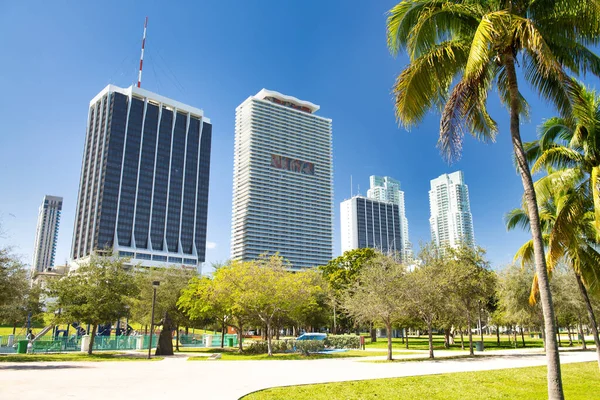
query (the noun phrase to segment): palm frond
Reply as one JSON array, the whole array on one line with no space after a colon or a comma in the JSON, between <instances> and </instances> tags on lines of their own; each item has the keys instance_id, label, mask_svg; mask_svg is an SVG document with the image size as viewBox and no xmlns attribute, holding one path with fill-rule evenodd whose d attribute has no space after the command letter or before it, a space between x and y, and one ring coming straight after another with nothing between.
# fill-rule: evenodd
<instances>
[{"instance_id":1,"label":"palm frond","mask_svg":"<svg viewBox=\"0 0 600 400\"><path fill-rule=\"evenodd\" d=\"M545 149L537 159L531 169L532 173L536 173L544 169L556 168L561 169L569 169L575 167L584 161L583 157L580 153L569 148L568 147L556 145L556 146Z\"/></svg>"},{"instance_id":2,"label":"palm frond","mask_svg":"<svg viewBox=\"0 0 600 400\"><path fill-rule=\"evenodd\" d=\"M516 208L507 213L504 218L506 226L509 231L519 227L524 230L530 230L530 223L529 218L525 211L521 208Z\"/></svg>"}]
</instances>

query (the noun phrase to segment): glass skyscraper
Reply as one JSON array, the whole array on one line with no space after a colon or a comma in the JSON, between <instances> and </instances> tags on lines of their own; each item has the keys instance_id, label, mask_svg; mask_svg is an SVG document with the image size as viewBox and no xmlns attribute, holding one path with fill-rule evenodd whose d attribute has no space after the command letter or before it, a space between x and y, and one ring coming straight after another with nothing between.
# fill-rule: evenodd
<instances>
[{"instance_id":1,"label":"glass skyscraper","mask_svg":"<svg viewBox=\"0 0 600 400\"><path fill-rule=\"evenodd\" d=\"M402 257L402 245L401 218L398 204L385 200L376 200L359 196L355 196L350 199L343 201L340 206L341 226L340 224L342 241L341 246L342 252L359 248L371 248L378 249L383 253Z\"/></svg>"},{"instance_id":2,"label":"glass skyscraper","mask_svg":"<svg viewBox=\"0 0 600 400\"><path fill-rule=\"evenodd\" d=\"M145 266L161 266L173 264L198 268L205 259L209 175L212 126L209 119L204 117L203 111L134 86L125 89L109 85L92 100L90 104L71 256L76 262L99 250L108 250L115 255L132 258L131 262Z\"/></svg>"},{"instance_id":3,"label":"glass skyscraper","mask_svg":"<svg viewBox=\"0 0 600 400\"><path fill-rule=\"evenodd\" d=\"M400 181L387 176L382 177L373 175L374 176L370 176L370 188L367 192L367 197L373 199L391 202L398 205L399 211L399 221L402 238L401 237L402 247L401 253L403 261L408 262L413 260L412 245L409 239L408 221L406 217L405 208L404 193L401 189Z\"/></svg>"},{"instance_id":4,"label":"glass skyscraper","mask_svg":"<svg viewBox=\"0 0 600 400\"><path fill-rule=\"evenodd\" d=\"M454 247L464 244L464 245L473 246L475 242L472 217L470 209L468 186L464 183L464 179L462 171L458 171L450 174L444 174L437 178L430 181L431 189L429 192L430 210L430 225L432 242L441 247L447 246Z\"/></svg>"},{"instance_id":5,"label":"glass skyscraper","mask_svg":"<svg viewBox=\"0 0 600 400\"><path fill-rule=\"evenodd\" d=\"M236 110L234 158L233 203L231 254L232 259L253 260L265 252L272 253L277 252L291 263L294 269L324 265L332 258L333 244L332 127L329 119L314 114L320 109L316 104L264 89L257 94L246 99Z\"/></svg>"},{"instance_id":6,"label":"glass skyscraper","mask_svg":"<svg viewBox=\"0 0 600 400\"><path fill-rule=\"evenodd\" d=\"M32 270L39 272L49 271L54 266L55 260L55 254L62 207L63 201L63 197L52 196L46 195L39 209L32 266Z\"/></svg>"}]
</instances>

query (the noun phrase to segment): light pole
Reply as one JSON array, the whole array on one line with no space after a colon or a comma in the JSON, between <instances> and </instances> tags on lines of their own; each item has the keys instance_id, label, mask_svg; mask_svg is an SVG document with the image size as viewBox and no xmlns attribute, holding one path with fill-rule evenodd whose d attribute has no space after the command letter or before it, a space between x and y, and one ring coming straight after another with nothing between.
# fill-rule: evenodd
<instances>
[{"instance_id":1,"label":"light pole","mask_svg":"<svg viewBox=\"0 0 600 400\"><path fill-rule=\"evenodd\" d=\"M152 281L153 293L152 308L151 315L150 336L149 340L148 349L148 357L146 358L150 359L151 357L152 340L153 334L153 327L154 315L156 296L156 291L160 284L160 282L158 281Z\"/></svg>"}]
</instances>

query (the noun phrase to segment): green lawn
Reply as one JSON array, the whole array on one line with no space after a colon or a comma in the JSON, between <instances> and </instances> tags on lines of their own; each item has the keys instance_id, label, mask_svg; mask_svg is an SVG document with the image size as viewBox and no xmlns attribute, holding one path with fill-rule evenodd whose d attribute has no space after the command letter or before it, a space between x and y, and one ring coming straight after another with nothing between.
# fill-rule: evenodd
<instances>
[{"instance_id":1,"label":"green lawn","mask_svg":"<svg viewBox=\"0 0 600 400\"><path fill-rule=\"evenodd\" d=\"M501 335L500 345L497 344L497 339L495 335L484 335L484 345L485 349L507 349L514 348L514 342L509 342L506 335ZM409 350L428 350L428 339L427 335L421 335L420 337L412 336L409 337ZM525 347L543 347L543 341L537 337L533 338L525 334ZM372 344L369 338L366 338L366 348L387 348L387 340L383 338ZM444 337L441 335L433 335L434 350L444 350ZM393 343L392 345L394 349L405 349L405 343L402 343L402 339L392 339ZM455 337L455 344L450 346L449 350L461 350L460 336ZM561 335L562 346L568 346L568 338L566 334ZM517 337L517 347L522 349L522 342L519 334ZM468 336L464 336L465 350L469 348ZM480 340L480 336L473 334L473 342ZM575 348L580 346L580 342L574 340L573 344ZM593 344L593 341L585 341L589 344Z\"/></svg>"},{"instance_id":2,"label":"green lawn","mask_svg":"<svg viewBox=\"0 0 600 400\"><path fill-rule=\"evenodd\" d=\"M144 355L109 352L94 353L90 356L84 353L71 353L49 354L18 354L0 355L0 362L38 362L61 361L148 361ZM154 361L163 359L163 357L157 357L153 356L151 360Z\"/></svg>"},{"instance_id":3,"label":"green lawn","mask_svg":"<svg viewBox=\"0 0 600 400\"><path fill-rule=\"evenodd\" d=\"M328 400L337 399L351 400L378 399L426 399L430 400L443 399L529 399L547 399L546 367L525 368L412 377L357 381L286 387L269 389L244 396L243 400L296 399ZM565 398L572 400L579 399L584 400L597 398L600 385L600 376L597 362L566 364L561 366L565 393Z\"/></svg>"},{"instance_id":4,"label":"green lawn","mask_svg":"<svg viewBox=\"0 0 600 400\"><path fill-rule=\"evenodd\" d=\"M206 349L194 349L193 352L202 353L221 353L221 361L244 360L296 360L319 359L341 358L348 357L353 357L386 356L386 352L376 351L348 350L350 351L345 352L326 354L315 354L306 356L296 353L279 353L275 354L271 357L265 354L251 354L239 353L235 350L218 348L214 349ZM194 356L187 359L193 361L214 361L205 356ZM414 352L395 352L393 356L398 357L410 354L418 354Z\"/></svg>"}]
</instances>

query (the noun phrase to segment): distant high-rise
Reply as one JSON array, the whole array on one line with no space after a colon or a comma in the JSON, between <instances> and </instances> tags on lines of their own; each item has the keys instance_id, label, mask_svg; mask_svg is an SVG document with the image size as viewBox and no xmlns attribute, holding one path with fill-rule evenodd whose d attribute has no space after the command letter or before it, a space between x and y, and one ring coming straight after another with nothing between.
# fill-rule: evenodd
<instances>
[{"instance_id":1,"label":"distant high-rise","mask_svg":"<svg viewBox=\"0 0 600 400\"><path fill-rule=\"evenodd\" d=\"M384 200L376 200L359 196L355 196L350 199L343 201L340 206L341 224L341 235L342 239L341 248L342 252L359 248L376 248L385 254L402 255L402 247L401 218L398 204Z\"/></svg>"},{"instance_id":2,"label":"distant high-rise","mask_svg":"<svg viewBox=\"0 0 600 400\"><path fill-rule=\"evenodd\" d=\"M99 250L110 249L114 255L132 258L132 263L148 266L161 266L175 264L199 269L205 259L208 195L212 125L201 110L133 86L125 89L109 85L90 101L90 106L72 248L72 257L76 262Z\"/></svg>"},{"instance_id":3,"label":"distant high-rise","mask_svg":"<svg viewBox=\"0 0 600 400\"><path fill-rule=\"evenodd\" d=\"M233 193L231 257L235 259L252 260L267 252L272 253L277 252L292 263L293 269L325 265L332 258L333 205L332 166L332 135L331 120L314 114L320 108L315 104L276 92L263 89L257 94L246 99L236 110Z\"/></svg>"},{"instance_id":4,"label":"distant high-rise","mask_svg":"<svg viewBox=\"0 0 600 400\"><path fill-rule=\"evenodd\" d=\"M367 192L367 197L373 199L391 202L398 205L399 209L399 219L398 223L400 224L402 248L400 251L402 256L402 260L407 262L411 261L413 257L412 248L409 237L408 221L406 217L405 208L404 193L401 189L401 186L399 181L387 176L383 177L382 176L370 176L370 188Z\"/></svg>"},{"instance_id":5,"label":"distant high-rise","mask_svg":"<svg viewBox=\"0 0 600 400\"><path fill-rule=\"evenodd\" d=\"M37 272L41 272L49 270L54 266L56 246L60 221L60 217L62 208L63 198L61 197L46 195L39 209L34 248L32 268Z\"/></svg>"},{"instance_id":6,"label":"distant high-rise","mask_svg":"<svg viewBox=\"0 0 600 400\"><path fill-rule=\"evenodd\" d=\"M475 242L472 218L470 207L468 188L464 182L462 170L449 174L445 174L435 179L431 180L431 190L429 191L430 211L430 225L432 242L441 247L455 247L462 244L473 246Z\"/></svg>"}]
</instances>

